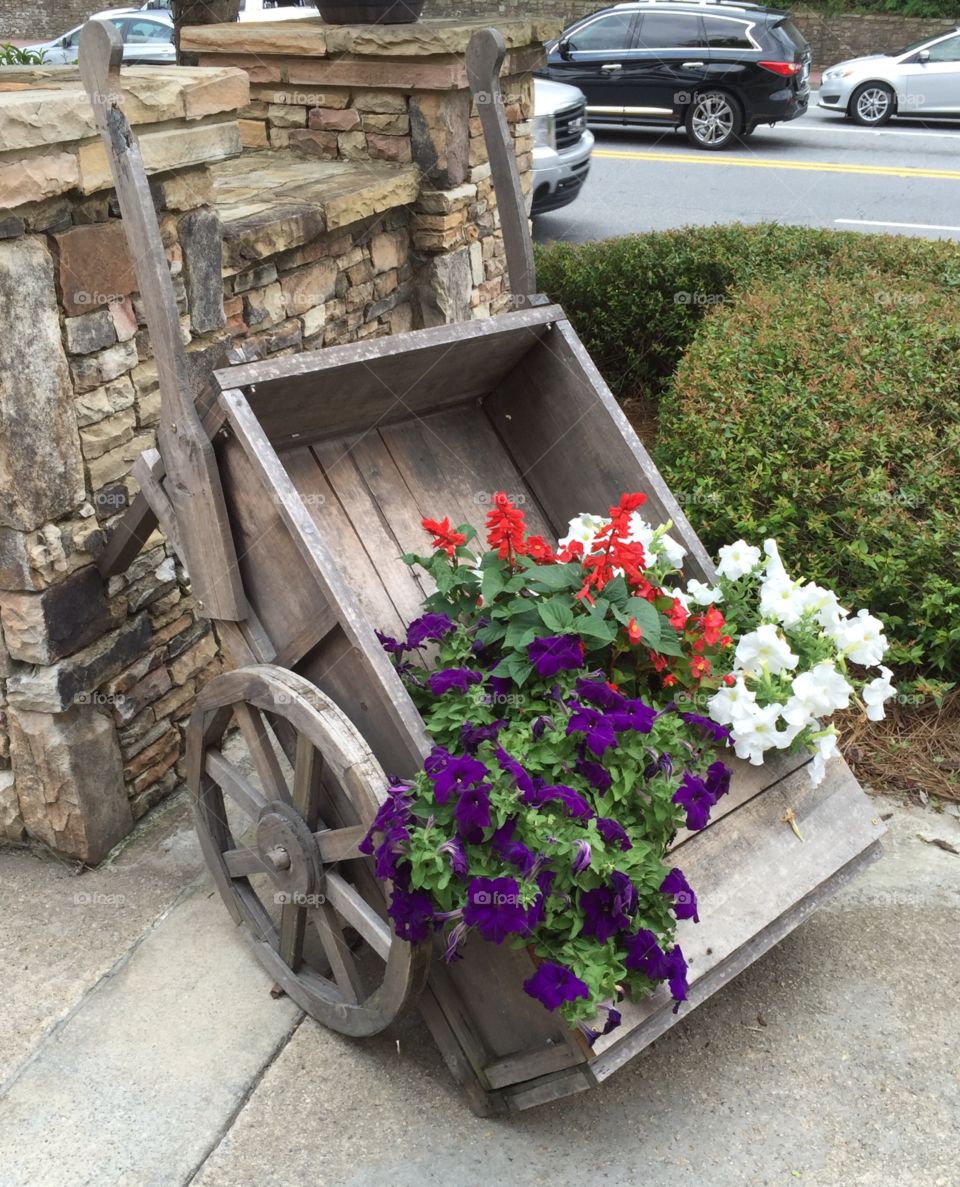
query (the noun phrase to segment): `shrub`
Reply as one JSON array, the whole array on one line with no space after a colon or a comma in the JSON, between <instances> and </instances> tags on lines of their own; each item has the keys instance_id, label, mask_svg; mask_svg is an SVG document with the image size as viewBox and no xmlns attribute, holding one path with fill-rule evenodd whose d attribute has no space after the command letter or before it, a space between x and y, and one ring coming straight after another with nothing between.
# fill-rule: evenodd
<instances>
[{"instance_id":1,"label":"shrub","mask_svg":"<svg viewBox=\"0 0 960 1187\"><path fill-rule=\"evenodd\" d=\"M44 51L33 51L19 48L7 43L0 43L0 66L39 65L43 63L45 55Z\"/></svg>"},{"instance_id":2,"label":"shrub","mask_svg":"<svg viewBox=\"0 0 960 1187\"><path fill-rule=\"evenodd\" d=\"M559 244L538 249L540 288L563 306L616 395L657 397L695 334L704 314L729 297L730 290L813 266L825 275L845 276L859 280L869 301L869 292L896 289L902 281L958 284L960 277L955 245L944 242L765 224L753 227L739 225L682 229L578 245Z\"/></svg>"},{"instance_id":3,"label":"shrub","mask_svg":"<svg viewBox=\"0 0 960 1187\"><path fill-rule=\"evenodd\" d=\"M960 309L950 289L909 279L890 283L886 292L870 292L862 282L806 269L790 277L743 287L705 319L662 398L657 456L674 488L685 492L694 524L710 549L741 535L751 540L777 535L788 568L822 582L841 586L884 618L895 643L891 658L960 677ZM913 258L914 241L903 242L903 259Z\"/></svg>"}]
</instances>

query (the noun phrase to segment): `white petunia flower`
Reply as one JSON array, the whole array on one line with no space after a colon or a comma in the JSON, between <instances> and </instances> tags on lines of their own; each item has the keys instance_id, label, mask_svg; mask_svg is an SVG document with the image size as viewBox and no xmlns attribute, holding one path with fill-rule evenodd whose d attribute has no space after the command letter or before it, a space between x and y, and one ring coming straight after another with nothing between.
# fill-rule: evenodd
<instances>
[{"instance_id":1,"label":"white petunia flower","mask_svg":"<svg viewBox=\"0 0 960 1187\"><path fill-rule=\"evenodd\" d=\"M792 695L784 707L784 717L788 722L802 726L809 724L811 720L848 707L853 688L831 662L823 661L808 672L800 673L792 682Z\"/></svg>"},{"instance_id":2,"label":"white petunia flower","mask_svg":"<svg viewBox=\"0 0 960 1187\"><path fill-rule=\"evenodd\" d=\"M881 665L880 670L881 675L870 682L862 689L862 698L865 704L868 719L874 721L884 720L885 714L884 703L896 695L896 690L890 681L892 673L890 669Z\"/></svg>"},{"instance_id":3,"label":"white petunia flower","mask_svg":"<svg viewBox=\"0 0 960 1187\"><path fill-rule=\"evenodd\" d=\"M749 709L756 704L756 696L746 685L741 674L734 685L721 687L706 703L710 717L720 725L731 725L735 717L748 713Z\"/></svg>"},{"instance_id":4,"label":"white petunia flower","mask_svg":"<svg viewBox=\"0 0 960 1187\"><path fill-rule=\"evenodd\" d=\"M776 539L770 538L764 541L764 552L767 557L765 564L765 572L768 579L777 579L790 580L781 559Z\"/></svg>"},{"instance_id":5,"label":"white petunia flower","mask_svg":"<svg viewBox=\"0 0 960 1187\"><path fill-rule=\"evenodd\" d=\"M760 609L763 616L776 618L783 626L793 626L800 622L803 614L803 604L800 596L799 585L784 576L775 576L764 580L760 588Z\"/></svg>"},{"instance_id":6,"label":"white petunia flower","mask_svg":"<svg viewBox=\"0 0 960 1187\"><path fill-rule=\"evenodd\" d=\"M731 544L723 546L719 549L717 571L719 575L730 580L736 581L750 573L760 562L762 553L759 548L748 544L743 540L739 540Z\"/></svg>"},{"instance_id":7,"label":"white petunia flower","mask_svg":"<svg viewBox=\"0 0 960 1187\"><path fill-rule=\"evenodd\" d=\"M784 749L792 743L800 730L788 725L784 730L778 729L781 706L775 703L764 707L757 705L746 707L735 716L732 727L732 737L736 754L742 759L746 759L753 765L762 765L764 752L772 749Z\"/></svg>"},{"instance_id":8,"label":"white petunia flower","mask_svg":"<svg viewBox=\"0 0 960 1187\"><path fill-rule=\"evenodd\" d=\"M684 548L668 534L663 534L657 542L660 550L666 557L671 566L676 569L682 568L683 563L688 551Z\"/></svg>"},{"instance_id":9,"label":"white petunia flower","mask_svg":"<svg viewBox=\"0 0 960 1187\"><path fill-rule=\"evenodd\" d=\"M588 549L598 531L608 522L606 519L585 513L571 520L568 526L568 535L559 541L558 546L561 549L574 542L578 542Z\"/></svg>"},{"instance_id":10,"label":"white petunia flower","mask_svg":"<svg viewBox=\"0 0 960 1187\"><path fill-rule=\"evenodd\" d=\"M830 635L839 625L843 618L849 614L848 610L841 606L835 592L808 581L799 591L798 596L803 613L814 614L819 625Z\"/></svg>"},{"instance_id":11,"label":"white petunia flower","mask_svg":"<svg viewBox=\"0 0 960 1187\"><path fill-rule=\"evenodd\" d=\"M685 610L689 612L691 599L689 595L686 591L679 589L674 590L664 587L663 592L665 595L678 600Z\"/></svg>"},{"instance_id":12,"label":"white petunia flower","mask_svg":"<svg viewBox=\"0 0 960 1187\"><path fill-rule=\"evenodd\" d=\"M790 670L796 666L800 658L791 651L788 644L773 624L763 624L754 631L742 636L737 645L735 656L735 662L740 669L751 673L760 671L764 666L773 675Z\"/></svg>"},{"instance_id":13,"label":"white petunia flower","mask_svg":"<svg viewBox=\"0 0 960 1187\"><path fill-rule=\"evenodd\" d=\"M867 667L880 665L887 648L887 641L883 633L883 623L865 609L861 609L856 616L841 623L833 633L834 640L839 649L852 661Z\"/></svg>"},{"instance_id":14,"label":"white petunia flower","mask_svg":"<svg viewBox=\"0 0 960 1187\"><path fill-rule=\"evenodd\" d=\"M721 602L723 598L722 592L717 588L711 587L696 579L690 579L687 583L687 593L690 601L698 605L707 606Z\"/></svg>"},{"instance_id":15,"label":"white petunia flower","mask_svg":"<svg viewBox=\"0 0 960 1187\"><path fill-rule=\"evenodd\" d=\"M832 730L816 740L815 744L817 748L814 754L813 760L808 767L808 772L812 786L817 787L822 782L825 775L826 765L828 760L839 756L836 732Z\"/></svg>"}]
</instances>

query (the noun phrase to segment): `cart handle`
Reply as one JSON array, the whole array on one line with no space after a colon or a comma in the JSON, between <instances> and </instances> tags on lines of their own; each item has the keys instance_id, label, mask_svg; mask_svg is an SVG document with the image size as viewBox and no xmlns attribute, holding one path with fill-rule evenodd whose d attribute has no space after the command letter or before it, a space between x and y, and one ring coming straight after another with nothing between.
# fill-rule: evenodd
<instances>
[{"instance_id":1,"label":"cart handle","mask_svg":"<svg viewBox=\"0 0 960 1187\"><path fill-rule=\"evenodd\" d=\"M473 34L466 52L466 62L469 85L481 120L502 227L512 297L516 308L547 303L546 299L538 295L533 245L526 204L521 185L514 144L504 108L500 74L507 50L506 42L498 29L490 28Z\"/></svg>"},{"instance_id":2,"label":"cart handle","mask_svg":"<svg viewBox=\"0 0 960 1187\"><path fill-rule=\"evenodd\" d=\"M123 47L120 33L112 24L90 19L80 34L79 69L109 161L158 369L161 404L158 445L166 472L166 490L177 516L188 570L198 606L205 617L237 621L245 618L247 612L215 454L196 410L173 287L139 146L124 112L120 76Z\"/></svg>"}]
</instances>

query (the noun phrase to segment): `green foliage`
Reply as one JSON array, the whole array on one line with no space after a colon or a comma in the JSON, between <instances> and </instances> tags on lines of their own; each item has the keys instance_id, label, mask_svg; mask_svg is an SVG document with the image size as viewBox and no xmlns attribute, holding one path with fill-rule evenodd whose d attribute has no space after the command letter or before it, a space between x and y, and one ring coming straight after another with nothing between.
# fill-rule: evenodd
<instances>
[{"instance_id":1,"label":"green foliage","mask_svg":"<svg viewBox=\"0 0 960 1187\"><path fill-rule=\"evenodd\" d=\"M848 14L883 15L889 14L915 18L930 18L955 22L959 19L955 0L804 0L803 9L829 16ZM879 47L891 51L901 47L893 45ZM921 30L916 36L924 36Z\"/></svg>"},{"instance_id":2,"label":"green foliage","mask_svg":"<svg viewBox=\"0 0 960 1187\"><path fill-rule=\"evenodd\" d=\"M0 66L26 66L43 64L45 53L18 48L8 43L1 43L0 48Z\"/></svg>"},{"instance_id":3,"label":"green foliage","mask_svg":"<svg viewBox=\"0 0 960 1187\"><path fill-rule=\"evenodd\" d=\"M863 252L902 249L905 266L898 280L890 272L885 292L864 281L809 268L772 282L748 283L703 321L662 400L657 458L675 488L685 492L695 526L710 549L734 537L777 536L787 568L844 589L884 619L892 638L891 661L934 669L951 678L960 675L960 314L955 292L944 284L922 283L918 261L926 264L932 279L943 265L936 250L914 252L915 242L872 240Z\"/></svg>"}]
</instances>

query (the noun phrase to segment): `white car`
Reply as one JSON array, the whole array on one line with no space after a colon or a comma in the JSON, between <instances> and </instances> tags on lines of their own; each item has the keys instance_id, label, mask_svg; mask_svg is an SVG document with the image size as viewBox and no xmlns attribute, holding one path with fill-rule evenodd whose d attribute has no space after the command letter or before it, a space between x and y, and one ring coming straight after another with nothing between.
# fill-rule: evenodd
<instances>
[{"instance_id":1,"label":"white car","mask_svg":"<svg viewBox=\"0 0 960 1187\"><path fill-rule=\"evenodd\" d=\"M126 10L114 10L110 13L98 14L100 18L109 20L119 31L123 40L123 64L147 64L176 65L174 27L171 17L163 11L130 9ZM31 51L42 55L44 65L74 64L77 60L81 25L58 38L26 47Z\"/></svg>"},{"instance_id":2,"label":"white car","mask_svg":"<svg viewBox=\"0 0 960 1187\"><path fill-rule=\"evenodd\" d=\"M295 0L240 0L239 21L270 21L319 16L319 11L315 6ZM169 12L173 9L171 0L149 0L141 9L160 9ZM137 10L138 9L115 9L96 15L99 17L109 17Z\"/></svg>"},{"instance_id":3,"label":"white car","mask_svg":"<svg viewBox=\"0 0 960 1187\"><path fill-rule=\"evenodd\" d=\"M819 94L819 106L842 113L863 126L881 126L895 116L960 117L960 27L954 32L917 42L893 54L877 54L842 62L823 72Z\"/></svg>"}]
</instances>

